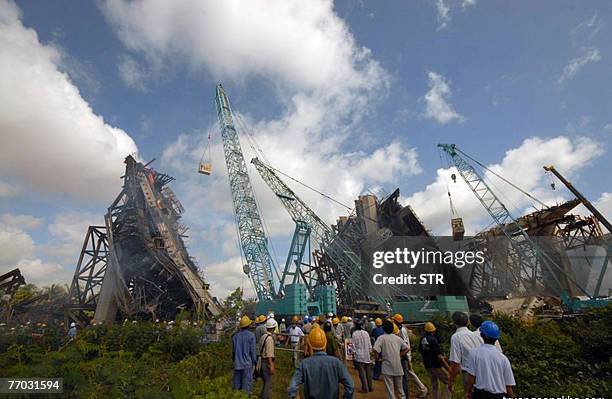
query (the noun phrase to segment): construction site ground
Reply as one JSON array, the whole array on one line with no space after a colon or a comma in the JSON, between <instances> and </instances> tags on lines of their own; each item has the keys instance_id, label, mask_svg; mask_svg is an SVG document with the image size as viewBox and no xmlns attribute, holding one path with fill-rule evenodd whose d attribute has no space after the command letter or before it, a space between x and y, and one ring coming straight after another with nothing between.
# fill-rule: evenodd
<instances>
[{"instance_id":1,"label":"construction site ground","mask_svg":"<svg viewBox=\"0 0 612 399\"><path fill-rule=\"evenodd\" d=\"M383 380L373 381L374 392L361 393L361 384L357 370L354 367L352 362L345 362L346 365L352 377L355 384L355 393L354 398L359 399L387 399L386 391ZM430 384L425 372L425 370L417 365L413 364L415 371L422 381L427 387L430 390ZM461 384L458 382L461 378L457 378L454 387L453 398L463 398L463 392ZM409 398L413 399L417 398L418 392L415 386L412 382L409 387L410 391ZM426 398L433 399L429 391Z\"/></svg>"}]
</instances>

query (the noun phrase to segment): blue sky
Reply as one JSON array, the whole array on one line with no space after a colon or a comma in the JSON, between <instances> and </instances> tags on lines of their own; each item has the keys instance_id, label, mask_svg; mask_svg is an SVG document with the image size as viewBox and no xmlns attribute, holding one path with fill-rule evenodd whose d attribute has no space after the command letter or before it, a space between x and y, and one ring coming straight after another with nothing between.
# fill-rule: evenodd
<instances>
[{"instance_id":1,"label":"blue sky","mask_svg":"<svg viewBox=\"0 0 612 399\"><path fill-rule=\"evenodd\" d=\"M121 158L135 150L142 160L158 159L152 166L177 178L173 188L187 209L184 220L192 228L189 246L218 294L244 283L232 222L230 197L215 118L214 86L222 80L236 111L240 113L273 165L347 203L363 192L388 193L400 186L404 203L410 203L433 232L447 233L449 213L445 195L449 172L441 165L436 143L451 142L550 204L570 197L564 190L551 191L540 166L552 162L609 216L612 212L610 139L612 135L612 6L609 2L436 0L375 2L338 1L278 2L264 8L259 2L112 2L0 2L2 63L0 128L5 146L0 155L0 272L19 266L29 280L41 284L70 279L87 224L98 223L120 187ZM281 264L293 226L290 220L256 175L251 176ZM483 210L463 184L451 185L454 202L472 233L490 224ZM310 191L294 187L330 223L344 211ZM209 130L213 130L213 176L209 179L194 173ZM496 181L507 203L519 214L529 209L531 203ZM243 140L247 158L253 153Z\"/></svg>"}]
</instances>

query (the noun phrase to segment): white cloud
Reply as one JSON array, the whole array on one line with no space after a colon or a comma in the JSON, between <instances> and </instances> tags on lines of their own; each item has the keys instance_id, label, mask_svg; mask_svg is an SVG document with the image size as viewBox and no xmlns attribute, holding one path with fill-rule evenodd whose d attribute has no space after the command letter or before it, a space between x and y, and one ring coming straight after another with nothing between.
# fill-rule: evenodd
<instances>
[{"instance_id":1,"label":"white cloud","mask_svg":"<svg viewBox=\"0 0 612 399\"><path fill-rule=\"evenodd\" d=\"M437 29L442 30L447 29L452 19L451 14L455 10L460 6L463 11L467 11L471 7L476 5L476 0L432 0L433 6L435 7L437 24L438 24Z\"/></svg>"},{"instance_id":2,"label":"white cloud","mask_svg":"<svg viewBox=\"0 0 612 399\"><path fill-rule=\"evenodd\" d=\"M193 1L171 2L154 0L137 2L128 2L120 0L110 0L103 3L102 8L107 18L117 30L120 38L128 49L141 53L153 64L183 60L194 72L204 67L220 78L276 75L277 81L304 89L334 90L336 85L358 87L379 83L368 81L372 74L381 73L378 65L372 61L368 50L357 46L346 25L333 13L333 2L324 0L310 1L307 6L300 2L279 0L273 1Z\"/></svg>"},{"instance_id":3,"label":"white cloud","mask_svg":"<svg viewBox=\"0 0 612 399\"><path fill-rule=\"evenodd\" d=\"M569 178L575 175L603 152L599 143L587 138L580 138L573 140L567 137L561 136L549 139L544 139L537 137L527 139L517 148L508 150L500 163L487 167L548 204L552 204L563 199L559 191L550 191L549 181L545 176L542 166L553 164ZM464 221L467 234L474 234L491 223L491 219L459 174L453 169L438 169L435 181L430 184L423 190L412 194L404 201L414 207L417 214L434 233L445 234L450 233L450 216L447 185L450 189L454 205ZM493 184L493 188L515 217L534 209L527 209L532 205L532 201L487 171L485 177L486 181ZM450 178L451 172L457 175L457 182L453 183ZM469 154L477 158L477 154Z\"/></svg>"},{"instance_id":4,"label":"white cloud","mask_svg":"<svg viewBox=\"0 0 612 399\"><path fill-rule=\"evenodd\" d=\"M139 62L129 55L123 55L118 58L117 66L120 76L127 85L131 87L142 91L146 91L146 81L150 75Z\"/></svg>"},{"instance_id":5,"label":"white cloud","mask_svg":"<svg viewBox=\"0 0 612 399\"><path fill-rule=\"evenodd\" d=\"M563 84L565 81L570 80L582 69L589 64L598 62L602 59L598 49L593 47L588 48L583 48L581 55L577 57L570 60L563 70L563 71L558 80L558 84Z\"/></svg>"},{"instance_id":6,"label":"white cloud","mask_svg":"<svg viewBox=\"0 0 612 399\"><path fill-rule=\"evenodd\" d=\"M41 251L45 254L47 258L64 265L69 265L73 272L77 262L87 230L90 225L104 225L103 215L76 211L71 211L55 214L47 227L49 234L49 239L47 243L40 246Z\"/></svg>"},{"instance_id":7,"label":"white cloud","mask_svg":"<svg viewBox=\"0 0 612 399\"><path fill-rule=\"evenodd\" d=\"M213 294L219 298L224 298L230 292L240 286L244 291L244 296L248 298L255 298L256 296L253 286L248 277L242 271L242 259L238 256L217 263L213 263L205 266L205 279L210 284L210 288Z\"/></svg>"},{"instance_id":8,"label":"white cloud","mask_svg":"<svg viewBox=\"0 0 612 399\"><path fill-rule=\"evenodd\" d=\"M455 120L460 121L464 119L461 115L457 113L453 106L449 102L452 92L449 83L445 80L443 76L432 71L428 71L428 81L429 91L424 95L423 100L426 102L425 117L432 119L439 123L444 124L451 122Z\"/></svg>"},{"instance_id":9,"label":"white cloud","mask_svg":"<svg viewBox=\"0 0 612 399\"><path fill-rule=\"evenodd\" d=\"M0 223L3 223L7 225L28 230L37 229L41 227L43 220L42 218L38 218L31 215L13 214L9 213L5 213L0 215Z\"/></svg>"},{"instance_id":10,"label":"white cloud","mask_svg":"<svg viewBox=\"0 0 612 399\"><path fill-rule=\"evenodd\" d=\"M449 24L451 19L450 14L450 7L445 0L435 0L435 6L437 14L438 30L447 28L448 24Z\"/></svg>"},{"instance_id":11,"label":"white cloud","mask_svg":"<svg viewBox=\"0 0 612 399\"><path fill-rule=\"evenodd\" d=\"M54 283L61 284L69 283L69 275L64 267L56 263L50 262L51 263L45 262L40 259L22 259L15 266L19 268L27 283L32 283L41 286L49 285Z\"/></svg>"},{"instance_id":12,"label":"white cloud","mask_svg":"<svg viewBox=\"0 0 612 399\"><path fill-rule=\"evenodd\" d=\"M604 192L599 199L594 202L594 205L604 216L608 221L612 221L612 193L608 192ZM606 229L603 227L602 225L602 229Z\"/></svg>"},{"instance_id":13,"label":"white cloud","mask_svg":"<svg viewBox=\"0 0 612 399\"><path fill-rule=\"evenodd\" d=\"M0 273L13 269L20 260L24 258L32 257L34 253L34 242L30 236L23 230L17 227L1 223L0 224Z\"/></svg>"},{"instance_id":14,"label":"white cloud","mask_svg":"<svg viewBox=\"0 0 612 399\"><path fill-rule=\"evenodd\" d=\"M589 19L580 23L570 31L571 36L575 41L588 40L593 39L601 30L603 26L602 22L598 15L598 13L594 13L592 17Z\"/></svg>"},{"instance_id":15,"label":"white cloud","mask_svg":"<svg viewBox=\"0 0 612 399\"><path fill-rule=\"evenodd\" d=\"M18 8L12 1L0 0L0 53L3 61L0 65L0 129L3 133L3 140L0 149L0 167L5 175L26 182L40 192L59 194L79 199L92 199L105 203L120 189L124 156L137 151L135 143L124 131L106 124L101 116L96 115L90 106L83 98L66 73L61 72L62 52L53 46L40 43L36 32L23 26Z\"/></svg>"}]
</instances>

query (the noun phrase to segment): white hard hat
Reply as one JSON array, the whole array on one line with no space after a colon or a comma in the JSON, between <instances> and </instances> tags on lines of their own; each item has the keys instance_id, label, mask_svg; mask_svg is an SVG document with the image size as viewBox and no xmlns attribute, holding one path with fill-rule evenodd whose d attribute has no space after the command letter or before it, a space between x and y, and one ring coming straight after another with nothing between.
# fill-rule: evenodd
<instances>
[{"instance_id":1,"label":"white hard hat","mask_svg":"<svg viewBox=\"0 0 612 399\"><path fill-rule=\"evenodd\" d=\"M155 322L158 323L159 323L159 319L156 319Z\"/></svg>"},{"instance_id":2,"label":"white hard hat","mask_svg":"<svg viewBox=\"0 0 612 399\"><path fill-rule=\"evenodd\" d=\"M348 317L348 321L352 321L352 318L350 317Z\"/></svg>"},{"instance_id":3,"label":"white hard hat","mask_svg":"<svg viewBox=\"0 0 612 399\"><path fill-rule=\"evenodd\" d=\"M282 318L282 322L285 322L285 318Z\"/></svg>"},{"instance_id":4,"label":"white hard hat","mask_svg":"<svg viewBox=\"0 0 612 399\"><path fill-rule=\"evenodd\" d=\"M70 325L70 327L76 327L76 323L74 322L73 321Z\"/></svg>"},{"instance_id":5,"label":"white hard hat","mask_svg":"<svg viewBox=\"0 0 612 399\"><path fill-rule=\"evenodd\" d=\"M273 312L268 315L268 319L274 319L275 316Z\"/></svg>"},{"instance_id":6,"label":"white hard hat","mask_svg":"<svg viewBox=\"0 0 612 399\"><path fill-rule=\"evenodd\" d=\"M276 328L278 323L273 319L275 318L270 318L266 321L265 325L266 329L272 329Z\"/></svg>"},{"instance_id":7,"label":"white hard hat","mask_svg":"<svg viewBox=\"0 0 612 399\"><path fill-rule=\"evenodd\" d=\"M168 325L169 324L174 324L174 321L169 321Z\"/></svg>"},{"instance_id":8,"label":"white hard hat","mask_svg":"<svg viewBox=\"0 0 612 399\"><path fill-rule=\"evenodd\" d=\"M329 312L328 315L329 317L333 317L333 313L331 312Z\"/></svg>"}]
</instances>

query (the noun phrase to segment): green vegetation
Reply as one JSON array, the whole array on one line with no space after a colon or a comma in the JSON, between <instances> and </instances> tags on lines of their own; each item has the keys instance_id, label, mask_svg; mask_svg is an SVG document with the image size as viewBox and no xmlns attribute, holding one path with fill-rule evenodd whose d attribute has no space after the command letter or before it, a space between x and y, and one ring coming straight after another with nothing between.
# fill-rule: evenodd
<instances>
[{"instance_id":1,"label":"green vegetation","mask_svg":"<svg viewBox=\"0 0 612 399\"><path fill-rule=\"evenodd\" d=\"M245 394L231 390L232 366L229 336L218 343L203 345L202 328L184 324L167 331L163 325L144 322L110 326L93 326L80 331L76 341L65 344L64 332L52 329L46 331L43 338L34 338L25 328L0 333L0 377L64 377L65 397L74 398L246 398ZM612 308L606 308L575 319L542 322L532 325L504 316L494 317L504 331L501 342L505 352L512 362L517 383L516 394L539 397L560 395L612 397ZM278 355L277 371L274 384L274 397L284 398L292 371L289 354L281 351ZM438 320L437 324L447 350L452 329L447 320ZM425 384L429 382L416 349L413 361L415 369ZM453 397L462 398L461 385L457 382ZM261 381L255 384L255 393L259 392Z\"/></svg>"}]
</instances>

